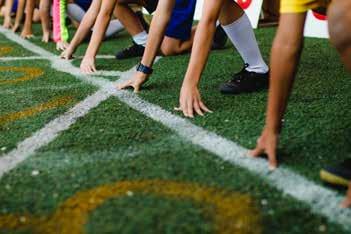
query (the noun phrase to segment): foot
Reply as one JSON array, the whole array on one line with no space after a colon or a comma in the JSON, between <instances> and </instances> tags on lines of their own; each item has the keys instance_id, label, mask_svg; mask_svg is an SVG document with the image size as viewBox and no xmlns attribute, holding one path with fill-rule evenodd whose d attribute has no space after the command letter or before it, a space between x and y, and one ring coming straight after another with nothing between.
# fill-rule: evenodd
<instances>
[{"instance_id":1,"label":"foot","mask_svg":"<svg viewBox=\"0 0 351 234\"><path fill-rule=\"evenodd\" d=\"M347 187L351 178L351 158L350 158L337 165L324 168L320 171L320 175L321 179L322 180L327 183L335 185L343 186Z\"/></svg>"},{"instance_id":2,"label":"foot","mask_svg":"<svg viewBox=\"0 0 351 234\"><path fill-rule=\"evenodd\" d=\"M216 28L215 34L213 40L212 46L212 50L224 49L227 41L228 40L228 36L227 35L220 24Z\"/></svg>"},{"instance_id":3,"label":"foot","mask_svg":"<svg viewBox=\"0 0 351 234\"><path fill-rule=\"evenodd\" d=\"M123 59L131 58L136 57L142 57L144 53L145 47L141 45L139 45L134 42L133 41L133 45L121 51L116 54L116 59L120 60Z\"/></svg>"},{"instance_id":4,"label":"foot","mask_svg":"<svg viewBox=\"0 0 351 234\"><path fill-rule=\"evenodd\" d=\"M268 89L269 83L269 72L261 74L262 73L251 72L246 70L247 66L249 65L245 65L245 67L238 73L233 76L233 79L225 83L220 86L220 92L223 94L232 94L232 95L244 93L256 92L262 90Z\"/></svg>"}]
</instances>

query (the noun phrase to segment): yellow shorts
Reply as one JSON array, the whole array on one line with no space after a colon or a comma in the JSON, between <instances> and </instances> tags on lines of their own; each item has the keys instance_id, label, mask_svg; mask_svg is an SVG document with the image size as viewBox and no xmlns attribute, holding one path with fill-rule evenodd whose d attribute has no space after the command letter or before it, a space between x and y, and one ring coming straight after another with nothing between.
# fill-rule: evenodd
<instances>
[{"instance_id":1,"label":"yellow shorts","mask_svg":"<svg viewBox=\"0 0 351 234\"><path fill-rule=\"evenodd\" d=\"M301 13L306 12L311 9L314 9L322 7L323 8L327 7L331 0L281 0L280 13Z\"/></svg>"}]
</instances>

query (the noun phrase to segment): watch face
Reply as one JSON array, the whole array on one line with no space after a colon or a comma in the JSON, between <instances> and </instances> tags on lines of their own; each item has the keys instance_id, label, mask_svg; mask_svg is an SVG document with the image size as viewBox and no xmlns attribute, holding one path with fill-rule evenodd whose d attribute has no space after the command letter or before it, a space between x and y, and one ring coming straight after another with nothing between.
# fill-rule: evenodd
<instances>
[{"instance_id":1,"label":"watch face","mask_svg":"<svg viewBox=\"0 0 351 234\"><path fill-rule=\"evenodd\" d=\"M237 2L240 6L241 7L245 10L245 9L249 8L252 2L252 0L237 0Z\"/></svg>"}]
</instances>

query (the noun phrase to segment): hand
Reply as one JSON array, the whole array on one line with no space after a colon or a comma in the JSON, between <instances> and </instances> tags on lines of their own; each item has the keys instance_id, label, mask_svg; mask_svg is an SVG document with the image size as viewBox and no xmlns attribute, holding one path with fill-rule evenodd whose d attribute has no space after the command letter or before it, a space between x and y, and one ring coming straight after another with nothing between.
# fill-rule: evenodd
<instances>
[{"instance_id":1,"label":"hand","mask_svg":"<svg viewBox=\"0 0 351 234\"><path fill-rule=\"evenodd\" d=\"M28 29L24 28L23 29L20 36L24 39L30 39L34 37L34 36L31 30L26 30Z\"/></svg>"},{"instance_id":2,"label":"hand","mask_svg":"<svg viewBox=\"0 0 351 234\"><path fill-rule=\"evenodd\" d=\"M56 43L56 50L60 51L64 51L69 45L69 43L62 41L60 41Z\"/></svg>"},{"instance_id":3,"label":"hand","mask_svg":"<svg viewBox=\"0 0 351 234\"><path fill-rule=\"evenodd\" d=\"M212 113L205 105L202 101L201 98L200 93L197 87L198 86L193 86L187 83L183 83L180 94L180 107L176 108L175 109L175 110L183 112L184 116L192 118L194 117L194 112L201 116L204 116L204 112L207 112Z\"/></svg>"},{"instance_id":4,"label":"hand","mask_svg":"<svg viewBox=\"0 0 351 234\"><path fill-rule=\"evenodd\" d=\"M15 24L12 28L12 30L14 33L17 32L20 27L21 26L17 23L15 23Z\"/></svg>"},{"instance_id":5,"label":"hand","mask_svg":"<svg viewBox=\"0 0 351 234\"><path fill-rule=\"evenodd\" d=\"M345 200L341 203L341 207L344 208L346 208L351 207L351 182L350 182L347 194Z\"/></svg>"},{"instance_id":6,"label":"hand","mask_svg":"<svg viewBox=\"0 0 351 234\"><path fill-rule=\"evenodd\" d=\"M4 17L3 27L6 29L10 29L12 26L11 17L7 16Z\"/></svg>"},{"instance_id":7,"label":"hand","mask_svg":"<svg viewBox=\"0 0 351 234\"><path fill-rule=\"evenodd\" d=\"M126 88L131 87L133 88L135 93L139 92L142 85L147 81L148 77L149 76L141 72L136 72L131 79L122 83L117 85L117 89L121 90Z\"/></svg>"},{"instance_id":8,"label":"hand","mask_svg":"<svg viewBox=\"0 0 351 234\"><path fill-rule=\"evenodd\" d=\"M49 42L50 38L50 32L43 32L42 41L42 42L47 43Z\"/></svg>"},{"instance_id":9,"label":"hand","mask_svg":"<svg viewBox=\"0 0 351 234\"><path fill-rule=\"evenodd\" d=\"M278 134L273 132L266 129L264 129L261 136L260 137L257 141L257 144L255 149L249 152L250 156L254 157L258 157L263 154L267 154L269 162L269 168L270 170L274 170L277 168L278 164L276 156L276 153L279 142L279 136Z\"/></svg>"},{"instance_id":10,"label":"hand","mask_svg":"<svg viewBox=\"0 0 351 234\"><path fill-rule=\"evenodd\" d=\"M81 63L80 68L81 72L85 74L91 74L95 72L96 72L95 62L95 58L91 58L84 56L84 57Z\"/></svg>"},{"instance_id":11,"label":"hand","mask_svg":"<svg viewBox=\"0 0 351 234\"><path fill-rule=\"evenodd\" d=\"M60 58L64 59L65 60L69 60L73 59L73 54L70 49L70 47L69 47L61 53Z\"/></svg>"}]
</instances>

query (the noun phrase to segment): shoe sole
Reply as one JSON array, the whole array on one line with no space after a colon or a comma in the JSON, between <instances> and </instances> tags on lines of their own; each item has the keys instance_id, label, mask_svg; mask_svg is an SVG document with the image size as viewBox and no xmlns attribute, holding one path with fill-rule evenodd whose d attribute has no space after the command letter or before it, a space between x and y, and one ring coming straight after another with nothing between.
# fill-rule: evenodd
<instances>
[{"instance_id":1,"label":"shoe sole","mask_svg":"<svg viewBox=\"0 0 351 234\"><path fill-rule=\"evenodd\" d=\"M341 186L348 187L349 183L349 180L345 179L344 178L331 173L325 170L321 170L320 172L320 176L321 180L330 184L337 185Z\"/></svg>"}]
</instances>

